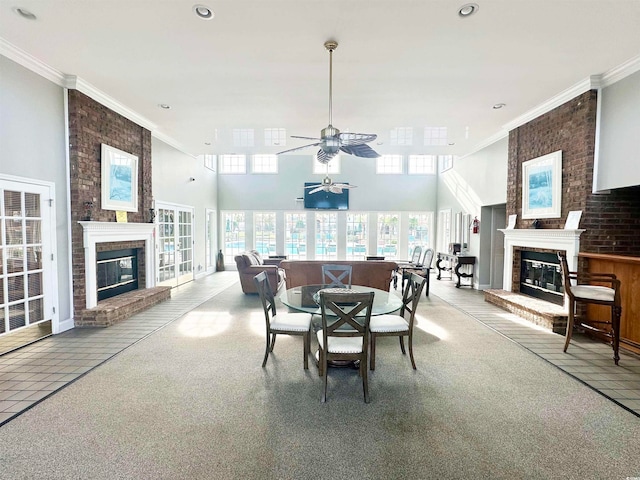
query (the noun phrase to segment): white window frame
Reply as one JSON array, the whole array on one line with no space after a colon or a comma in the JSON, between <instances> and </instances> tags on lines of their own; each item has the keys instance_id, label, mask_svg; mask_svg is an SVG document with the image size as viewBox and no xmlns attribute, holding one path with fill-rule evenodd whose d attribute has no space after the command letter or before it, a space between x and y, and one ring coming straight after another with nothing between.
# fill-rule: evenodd
<instances>
[{"instance_id":1,"label":"white window frame","mask_svg":"<svg viewBox=\"0 0 640 480\"><path fill-rule=\"evenodd\" d=\"M403 155L394 154L392 155L382 155L376 159L376 174L403 174Z\"/></svg>"},{"instance_id":2,"label":"white window frame","mask_svg":"<svg viewBox=\"0 0 640 480\"><path fill-rule=\"evenodd\" d=\"M276 212L270 211L257 211L259 212L253 212L254 230L253 228L254 236L254 247L262 256L276 255L277 246L277 239L278 235L276 221ZM267 232L264 226L269 220L267 220L267 216L272 217L273 231L267 235L260 235L260 232ZM262 249L258 248L258 242L264 242L266 238L268 244L266 254ZM271 248L273 245L273 251Z\"/></svg>"},{"instance_id":3,"label":"white window frame","mask_svg":"<svg viewBox=\"0 0 640 480\"><path fill-rule=\"evenodd\" d=\"M246 174L247 168L246 155L242 154L225 154L220 156L220 174Z\"/></svg>"},{"instance_id":4,"label":"white window frame","mask_svg":"<svg viewBox=\"0 0 640 480\"><path fill-rule=\"evenodd\" d=\"M413 127L398 127L390 130L390 144L396 146L411 146L413 143Z\"/></svg>"},{"instance_id":5,"label":"white window frame","mask_svg":"<svg viewBox=\"0 0 640 480\"><path fill-rule=\"evenodd\" d=\"M408 169L407 173L410 175L432 175L436 174L437 156L435 155L409 155L408 160Z\"/></svg>"},{"instance_id":6,"label":"white window frame","mask_svg":"<svg viewBox=\"0 0 640 480\"><path fill-rule=\"evenodd\" d=\"M447 145L447 127L434 127L426 126L424 129L424 146L440 146Z\"/></svg>"},{"instance_id":7,"label":"white window frame","mask_svg":"<svg viewBox=\"0 0 640 480\"><path fill-rule=\"evenodd\" d=\"M453 168L453 164L454 156L452 155L438 155L439 172L444 172Z\"/></svg>"},{"instance_id":8,"label":"white window frame","mask_svg":"<svg viewBox=\"0 0 640 480\"><path fill-rule=\"evenodd\" d=\"M233 131L233 145L237 147L253 147L255 143L254 136L254 129L250 128L234 128Z\"/></svg>"},{"instance_id":9,"label":"white window frame","mask_svg":"<svg viewBox=\"0 0 640 480\"><path fill-rule=\"evenodd\" d=\"M204 167L216 173L217 155L211 154L205 154L204 153L203 158Z\"/></svg>"},{"instance_id":10,"label":"white window frame","mask_svg":"<svg viewBox=\"0 0 640 480\"><path fill-rule=\"evenodd\" d=\"M252 173L259 174L278 174L278 159L277 155L273 154L254 154L252 157Z\"/></svg>"},{"instance_id":11,"label":"white window frame","mask_svg":"<svg viewBox=\"0 0 640 480\"><path fill-rule=\"evenodd\" d=\"M286 146L286 128L264 128L264 146Z\"/></svg>"}]
</instances>

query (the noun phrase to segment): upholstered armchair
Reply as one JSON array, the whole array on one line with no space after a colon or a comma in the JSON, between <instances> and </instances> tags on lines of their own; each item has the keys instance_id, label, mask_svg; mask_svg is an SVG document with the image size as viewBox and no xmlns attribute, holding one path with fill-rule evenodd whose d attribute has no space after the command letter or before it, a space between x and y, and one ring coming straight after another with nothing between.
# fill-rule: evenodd
<instances>
[{"instance_id":1,"label":"upholstered armchair","mask_svg":"<svg viewBox=\"0 0 640 480\"><path fill-rule=\"evenodd\" d=\"M245 294L254 293L258 293L254 280L254 277L260 272L265 271L269 280L270 285L273 292L277 292L284 281L284 271L278 267L282 259L280 258L275 259L263 258L260 253L255 250L246 251L234 257L239 275L242 290Z\"/></svg>"}]
</instances>

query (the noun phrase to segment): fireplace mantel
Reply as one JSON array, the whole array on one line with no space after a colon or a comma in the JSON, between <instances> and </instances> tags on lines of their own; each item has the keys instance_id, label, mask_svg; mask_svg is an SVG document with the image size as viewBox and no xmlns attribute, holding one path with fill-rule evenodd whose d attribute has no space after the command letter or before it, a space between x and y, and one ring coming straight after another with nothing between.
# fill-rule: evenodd
<instances>
[{"instance_id":1,"label":"fireplace mantel","mask_svg":"<svg viewBox=\"0 0 640 480\"><path fill-rule=\"evenodd\" d=\"M129 223L107 222L81 221L77 222L83 227L83 242L85 254L85 272L86 304L87 309L95 307L97 303L96 247L97 243L111 242L138 241L145 241L145 264L146 288L155 287L154 255L155 249L154 239L155 225L148 223Z\"/></svg>"},{"instance_id":2,"label":"fireplace mantel","mask_svg":"<svg viewBox=\"0 0 640 480\"><path fill-rule=\"evenodd\" d=\"M566 251L567 260L570 270L577 271L577 263L580 244L580 235L586 230L582 229L499 229L504 235L504 248L505 252L504 263L503 290L512 291L512 287L514 251L514 247L524 247L563 251Z\"/></svg>"}]
</instances>

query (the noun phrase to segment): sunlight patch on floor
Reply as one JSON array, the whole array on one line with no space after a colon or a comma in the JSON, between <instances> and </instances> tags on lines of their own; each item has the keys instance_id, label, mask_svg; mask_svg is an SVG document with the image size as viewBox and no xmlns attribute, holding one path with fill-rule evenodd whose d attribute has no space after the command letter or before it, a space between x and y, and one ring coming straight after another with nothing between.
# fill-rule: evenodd
<instances>
[{"instance_id":1,"label":"sunlight patch on floor","mask_svg":"<svg viewBox=\"0 0 640 480\"><path fill-rule=\"evenodd\" d=\"M506 312L504 313L493 314L496 316L512 322L522 326L530 328L541 332L548 333L552 335L556 335L548 329L541 326L535 324L523 318L511 313Z\"/></svg>"},{"instance_id":2,"label":"sunlight patch on floor","mask_svg":"<svg viewBox=\"0 0 640 480\"><path fill-rule=\"evenodd\" d=\"M449 333L445 329L438 325L428 320L424 317L420 315L416 314L415 319L414 328L418 328L421 330L442 340L445 340L449 338Z\"/></svg>"},{"instance_id":3,"label":"sunlight patch on floor","mask_svg":"<svg viewBox=\"0 0 640 480\"><path fill-rule=\"evenodd\" d=\"M266 334L265 315L261 309L260 311L251 312L249 315L249 328L251 332L264 338Z\"/></svg>"},{"instance_id":4,"label":"sunlight patch on floor","mask_svg":"<svg viewBox=\"0 0 640 480\"><path fill-rule=\"evenodd\" d=\"M199 338L213 337L222 333L228 329L230 325L232 316L229 312L203 311L191 311L184 316L180 321L178 328L179 332L186 337Z\"/></svg>"}]
</instances>

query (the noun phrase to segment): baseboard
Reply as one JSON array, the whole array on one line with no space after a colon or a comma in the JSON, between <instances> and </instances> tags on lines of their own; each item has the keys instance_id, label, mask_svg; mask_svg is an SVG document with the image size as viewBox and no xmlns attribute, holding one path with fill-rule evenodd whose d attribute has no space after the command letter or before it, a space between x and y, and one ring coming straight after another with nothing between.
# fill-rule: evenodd
<instances>
[{"instance_id":1,"label":"baseboard","mask_svg":"<svg viewBox=\"0 0 640 480\"><path fill-rule=\"evenodd\" d=\"M54 332L54 334L58 334L74 328L75 327L75 323L73 318L68 318L68 319L58 322L58 326L57 331Z\"/></svg>"}]
</instances>

